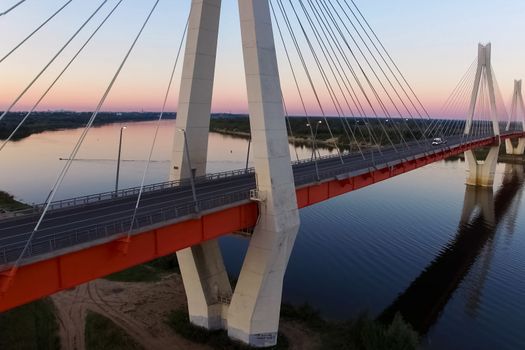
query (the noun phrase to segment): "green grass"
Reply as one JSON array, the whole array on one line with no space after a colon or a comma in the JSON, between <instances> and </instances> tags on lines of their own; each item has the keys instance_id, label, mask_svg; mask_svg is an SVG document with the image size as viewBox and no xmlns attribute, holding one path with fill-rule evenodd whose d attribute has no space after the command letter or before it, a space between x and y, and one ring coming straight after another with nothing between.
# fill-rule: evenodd
<instances>
[{"instance_id":1,"label":"green grass","mask_svg":"<svg viewBox=\"0 0 525 350\"><path fill-rule=\"evenodd\" d=\"M14 136L13 140L19 140L31 135L47 131L69 129L84 127L88 121L92 113L88 112L45 112L33 112L32 114L21 127ZM152 112L146 112L142 113L136 112L126 112L122 113L110 112L101 112L95 121L93 126L99 126L114 123L127 123L156 120L158 117L158 113ZM19 123L25 115L25 113L19 112L12 112L7 114L6 118L0 124L0 140L7 138ZM175 119L175 113L166 113L163 119Z\"/></svg>"},{"instance_id":2,"label":"green grass","mask_svg":"<svg viewBox=\"0 0 525 350\"><path fill-rule=\"evenodd\" d=\"M168 324L173 330L184 338L196 343L207 345L216 350L249 350L254 348L232 340L228 337L227 332L223 330L215 331L209 331L201 327L190 324L188 313L182 310L176 310L169 313ZM278 343L276 346L267 348L265 349L284 350L289 348L288 340L281 334L278 335Z\"/></svg>"},{"instance_id":3,"label":"green grass","mask_svg":"<svg viewBox=\"0 0 525 350\"><path fill-rule=\"evenodd\" d=\"M97 313L89 312L86 317L85 330L85 334L86 350L127 350L144 349L134 340L121 328L116 325L109 319Z\"/></svg>"},{"instance_id":4,"label":"green grass","mask_svg":"<svg viewBox=\"0 0 525 350\"><path fill-rule=\"evenodd\" d=\"M327 321L323 319L317 311L306 304L298 307L288 305L283 305L281 311L281 318L291 320L298 321L306 325L310 330L319 334L321 338L321 348L324 350L393 350L414 350L418 348L419 342L419 335L398 314L390 325L385 325L371 318L365 314L362 315L355 320L344 322Z\"/></svg>"},{"instance_id":5,"label":"green grass","mask_svg":"<svg viewBox=\"0 0 525 350\"><path fill-rule=\"evenodd\" d=\"M414 350L418 348L419 342L419 336L408 324L404 322L400 316L396 316L391 325L384 325L372 319L365 315L361 315L357 320L340 324L334 324L325 332L321 333L322 345L322 349L352 350L356 349L363 350Z\"/></svg>"},{"instance_id":6,"label":"green grass","mask_svg":"<svg viewBox=\"0 0 525 350\"><path fill-rule=\"evenodd\" d=\"M120 282L156 282L161 280L161 273L155 269L147 265L139 265L123 271L115 273L104 278L111 281Z\"/></svg>"},{"instance_id":7,"label":"green grass","mask_svg":"<svg viewBox=\"0 0 525 350\"><path fill-rule=\"evenodd\" d=\"M6 192L0 191L0 209L3 209L9 211L25 209L30 207L29 205L25 204L14 199L14 197Z\"/></svg>"},{"instance_id":8,"label":"green grass","mask_svg":"<svg viewBox=\"0 0 525 350\"><path fill-rule=\"evenodd\" d=\"M171 255L154 260L145 264L140 265L109 275L104 279L117 282L155 282L160 281L163 275L167 273L179 271L177 259L175 254Z\"/></svg>"},{"instance_id":9,"label":"green grass","mask_svg":"<svg viewBox=\"0 0 525 350\"><path fill-rule=\"evenodd\" d=\"M418 349L419 341L419 336L398 314L390 325L385 325L363 314L355 320L344 322L328 321L323 319L318 312L306 304L298 307L283 304L281 310L281 319L298 322L304 325L312 334L319 335L321 342L320 349L327 350L412 350ZM208 345L215 349L251 349L246 346L229 339L225 331L209 331L203 328L192 325L189 321L189 317L186 311L177 310L170 313L168 323L175 332L187 339L194 342ZM289 349L289 343L285 337L280 334L277 346L270 349Z\"/></svg>"},{"instance_id":10,"label":"green grass","mask_svg":"<svg viewBox=\"0 0 525 350\"><path fill-rule=\"evenodd\" d=\"M17 308L0 314L0 349L5 350L49 350L60 349L60 340L58 332L59 328L53 303L48 299L43 299Z\"/></svg>"}]
</instances>

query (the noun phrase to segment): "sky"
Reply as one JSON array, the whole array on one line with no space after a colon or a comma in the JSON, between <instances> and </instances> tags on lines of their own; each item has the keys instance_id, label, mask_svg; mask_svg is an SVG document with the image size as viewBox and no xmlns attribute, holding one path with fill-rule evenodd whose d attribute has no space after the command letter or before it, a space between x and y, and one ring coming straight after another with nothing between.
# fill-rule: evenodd
<instances>
[{"instance_id":1,"label":"sky","mask_svg":"<svg viewBox=\"0 0 525 350\"><path fill-rule=\"evenodd\" d=\"M431 114L438 114L448 96L476 56L478 42L491 42L493 47L493 66L504 97L509 101L514 79L525 77L525 45L519 45L524 26L525 0L452 0L432 1L410 0L355 0L358 5ZM102 109L116 111L156 111L161 108L172 64L181 40L191 0L160 0L159 5ZM94 110L112 77L155 0L124 0L119 8L40 105L38 110ZM7 108L42 69L69 38L100 4L102 0L74 0L36 35L0 64L0 110ZM245 113L247 109L242 53L237 5L237 0L222 0L222 9L213 104L213 112ZM28 0L6 16L0 16L0 59L63 4L66 0ZM16 105L14 110L29 110L117 1L108 0L102 9ZM291 83L292 76L287 68L283 51L277 46L283 92L291 113L301 113L299 101ZM181 63L179 63L168 106L169 110L176 110ZM0 0L0 13L19 1L15 0ZM320 77L316 77L315 85L321 85ZM313 100L312 94L307 95L308 104Z\"/></svg>"}]
</instances>

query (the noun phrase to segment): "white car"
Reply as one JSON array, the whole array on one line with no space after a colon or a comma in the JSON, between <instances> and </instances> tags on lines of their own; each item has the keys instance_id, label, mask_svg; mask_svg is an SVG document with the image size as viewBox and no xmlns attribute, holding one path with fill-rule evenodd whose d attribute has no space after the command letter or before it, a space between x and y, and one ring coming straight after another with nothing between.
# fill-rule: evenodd
<instances>
[{"instance_id":1,"label":"white car","mask_svg":"<svg viewBox=\"0 0 525 350\"><path fill-rule=\"evenodd\" d=\"M434 138L432 142L432 145L439 145L446 144L447 142L447 141L441 138Z\"/></svg>"}]
</instances>

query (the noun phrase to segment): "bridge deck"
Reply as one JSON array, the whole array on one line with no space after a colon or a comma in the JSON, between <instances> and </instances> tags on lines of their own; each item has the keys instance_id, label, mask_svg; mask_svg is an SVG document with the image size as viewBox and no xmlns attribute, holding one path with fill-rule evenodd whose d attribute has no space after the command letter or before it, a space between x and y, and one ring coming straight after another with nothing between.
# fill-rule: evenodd
<instances>
[{"instance_id":1,"label":"bridge deck","mask_svg":"<svg viewBox=\"0 0 525 350\"><path fill-rule=\"evenodd\" d=\"M104 194L53 203L40 229L34 237L17 273L17 288L10 288L9 297L0 298L0 311L34 299L176 251L200 242L254 226L257 218L257 207L250 199L250 190L256 188L255 173L249 170L233 172L229 175L210 176L196 180L199 214L196 215L191 189L187 181L152 185L144 195L132 231L131 243L126 243L125 250L130 249L129 254L118 254L122 247L118 240L130 230L131 218L137 197L136 190L125 190L115 198ZM369 185L466 151L493 144L499 140L491 136L466 140L458 136L448 139L447 145L431 146L429 141L375 151L369 151L365 159L359 154L329 157L319 160L294 163L293 170L297 191L298 207L302 208ZM38 212L0 221L0 262L6 270L19 256L39 216ZM523 137L524 133L507 133L501 138ZM38 292L34 287L34 280L40 280L43 284ZM25 279L21 274L23 267L28 271Z\"/></svg>"}]
</instances>

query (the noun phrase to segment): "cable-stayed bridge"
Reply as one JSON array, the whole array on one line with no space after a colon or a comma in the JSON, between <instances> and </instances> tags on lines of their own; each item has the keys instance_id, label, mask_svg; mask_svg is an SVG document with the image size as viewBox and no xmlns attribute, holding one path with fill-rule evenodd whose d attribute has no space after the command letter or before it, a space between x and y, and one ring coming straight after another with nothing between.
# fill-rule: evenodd
<instances>
[{"instance_id":1,"label":"cable-stayed bridge","mask_svg":"<svg viewBox=\"0 0 525 350\"><path fill-rule=\"evenodd\" d=\"M152 5L116 70L45 202L0 221L0 262L3 268L0 281L0 310L5 310L112 273L177 252L186 291L191 322L210 329L228 328L229 336L258 347L269 346L276 343L283 278L299 226L298 210L459 154L465 153L468 185L492 188L501 142L505 143L507 154L523 155L525 140L525 112L520 82L515 83L511 112L507 113L491 62L491 45L479 45L477 57L446 102L441 116L431 117L400 69L353 0L239 0L239 11L251 132L250 146L246 154L254 160L254 167L216 174L206 173L209 129L221 0L192 0L190 11L169 78L159 120L163 117L172 86L180 78L176 133L174 140L170 181L146 185L144 181L150 162L146 165L141 186L58 201L54 199L84 140L159 4L157 0ZM104 0L79 27L29 84L17 95L0 116L0 124L46 71L95 17L100 21L77 51L0 146L1 151L88 46L102 28L126 2ZM250 235L250 245L236 288L232 290L216 238L240 231ZM313 156L292 161L288 144L294 133L288 109L296 105L306 119ZM19 43L0 58L0 64L8 64L13 55L73 3L68 0ZM319 157L319 128L329 136L325 141L336 151L334 156ZM0 13L0 17L15 14L26 1L21 1ZM483 148L489 152L483 161L475 151ZM156 133L150 148L150 159L156 144ZM180 60L183 66L179 77L176 73Z\"/></svg>"}]
</instances>

